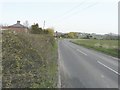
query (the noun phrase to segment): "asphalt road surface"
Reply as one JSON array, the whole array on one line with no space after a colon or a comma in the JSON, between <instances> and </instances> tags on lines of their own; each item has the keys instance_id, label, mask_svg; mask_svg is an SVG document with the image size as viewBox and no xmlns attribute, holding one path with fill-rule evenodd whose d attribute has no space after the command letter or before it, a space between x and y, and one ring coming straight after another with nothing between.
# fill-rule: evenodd
<instances>
[{"instance_id":1,"label":"asphalt road surface","mask_svg":"<svg viewBox=\"0 0 120 90\"><path fill-rule=\"evenodd\" d=\"M60 79L61 87L64 88L118 88L119 86L118 81L118 77L120 74L119 72L118 74L118 59L108 55L106 55L102 53L79 46L70 42L66 39L64 40L59 40L58 45L59 60L60 72Z\"/></svg>"}]
</instances>

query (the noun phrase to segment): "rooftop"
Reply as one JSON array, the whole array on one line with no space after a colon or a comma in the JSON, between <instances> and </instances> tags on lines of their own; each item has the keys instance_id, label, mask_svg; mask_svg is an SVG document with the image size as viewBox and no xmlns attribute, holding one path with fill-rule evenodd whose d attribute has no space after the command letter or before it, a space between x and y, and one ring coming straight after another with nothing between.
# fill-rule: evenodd
<instances>
[{"instance_id":1,"label":"rooftop","mask_svg":"<svg viewBox=\"0 0 120 90\"><path fill-rule=\"evenodd\" d=\"M17 21L17 23L10 26L7 27L9 27L20 28L26 28L24 25L20 24L20 21Z\"/></svg>"}]
</instances>

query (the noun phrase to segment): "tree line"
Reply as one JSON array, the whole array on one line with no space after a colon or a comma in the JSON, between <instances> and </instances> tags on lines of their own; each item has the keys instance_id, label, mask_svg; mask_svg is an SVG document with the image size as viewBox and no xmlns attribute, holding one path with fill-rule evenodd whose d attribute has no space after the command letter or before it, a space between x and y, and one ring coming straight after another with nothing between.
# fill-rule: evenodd
<instances>
[{"instance_id":1,"label":"tree line","mask_svg":"<svg viewBox=\"0 0 120 90\"><path fill-rule=\"evenodd\" d=\"M38 23L34 23L36 24L31 25L29 32L29 33L34 34L45 34L54 35L54 29L53 28L49 28L43 29L41 27L40 28Z\"/></svg>"},{"instance_id":2,"label":"tree line","mask_svg":"<svg viewBox=\"0 0 120 90\"><path fill-rule=\"evenodd\" d=\"M118 40L119 39L120 41L120 36L118 35L113 34L111 33L102 35L96 34L85 33L73 32L68 32L70 33L59 34L58 37L65 38L78 39L76 38L85 39L100 39L104 40L102 39L107 40Z\"/></svg>"}]
</instances>

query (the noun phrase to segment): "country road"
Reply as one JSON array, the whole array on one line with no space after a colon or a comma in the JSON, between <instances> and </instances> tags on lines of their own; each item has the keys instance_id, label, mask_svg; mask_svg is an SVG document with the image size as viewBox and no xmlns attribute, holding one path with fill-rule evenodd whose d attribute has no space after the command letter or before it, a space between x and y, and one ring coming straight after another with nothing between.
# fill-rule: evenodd
<instances>
[{"instance_id":1,"label":"country road","mask_svg":"<svg viewBox=\"0 0 120 90\"><path fill-rule=\"evenodd\" d=\"M85 48L81 46L76 45L70 42L66 39L62 40L59 40L58 43L59 62L60 70L60 75L61 87L64 88L118 88L118 77L120 74L119 72L118 74L118 61L117 59L99 52Z\"/></svg>"}]
</instances>

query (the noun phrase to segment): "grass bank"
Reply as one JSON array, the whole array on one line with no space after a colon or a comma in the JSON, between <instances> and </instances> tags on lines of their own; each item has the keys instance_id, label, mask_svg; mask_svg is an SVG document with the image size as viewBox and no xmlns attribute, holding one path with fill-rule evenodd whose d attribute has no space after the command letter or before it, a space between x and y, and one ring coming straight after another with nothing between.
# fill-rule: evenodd
<instances>
[{"instance_id":1,"label":"grass bank","mask_svg":"<svg viewBox=\"0 0 120 90\"><path fill-rule=\"evenodd\" d=\"M53 88L57 87L57 46L56 42L53 37L49 35L31 34L22 34L24 33L15 34L11 32L7 31L4 31L2 35L2 74L3 74L2 81L2 86L6 88Z\"/></svg>"},{"instance_id":2,"label":"grass bank","mask_svg":"<svg viewBox=\"0 0 120 90\"><path fill-rule=\"evenodd\" d=\"M74 40L70 41L78 45L84 46L84 47L96 50L110 55L116 57L118 57L118 40L100 40L86 39L80 39L76 40Z\"/></svg>"}]
</instances>

